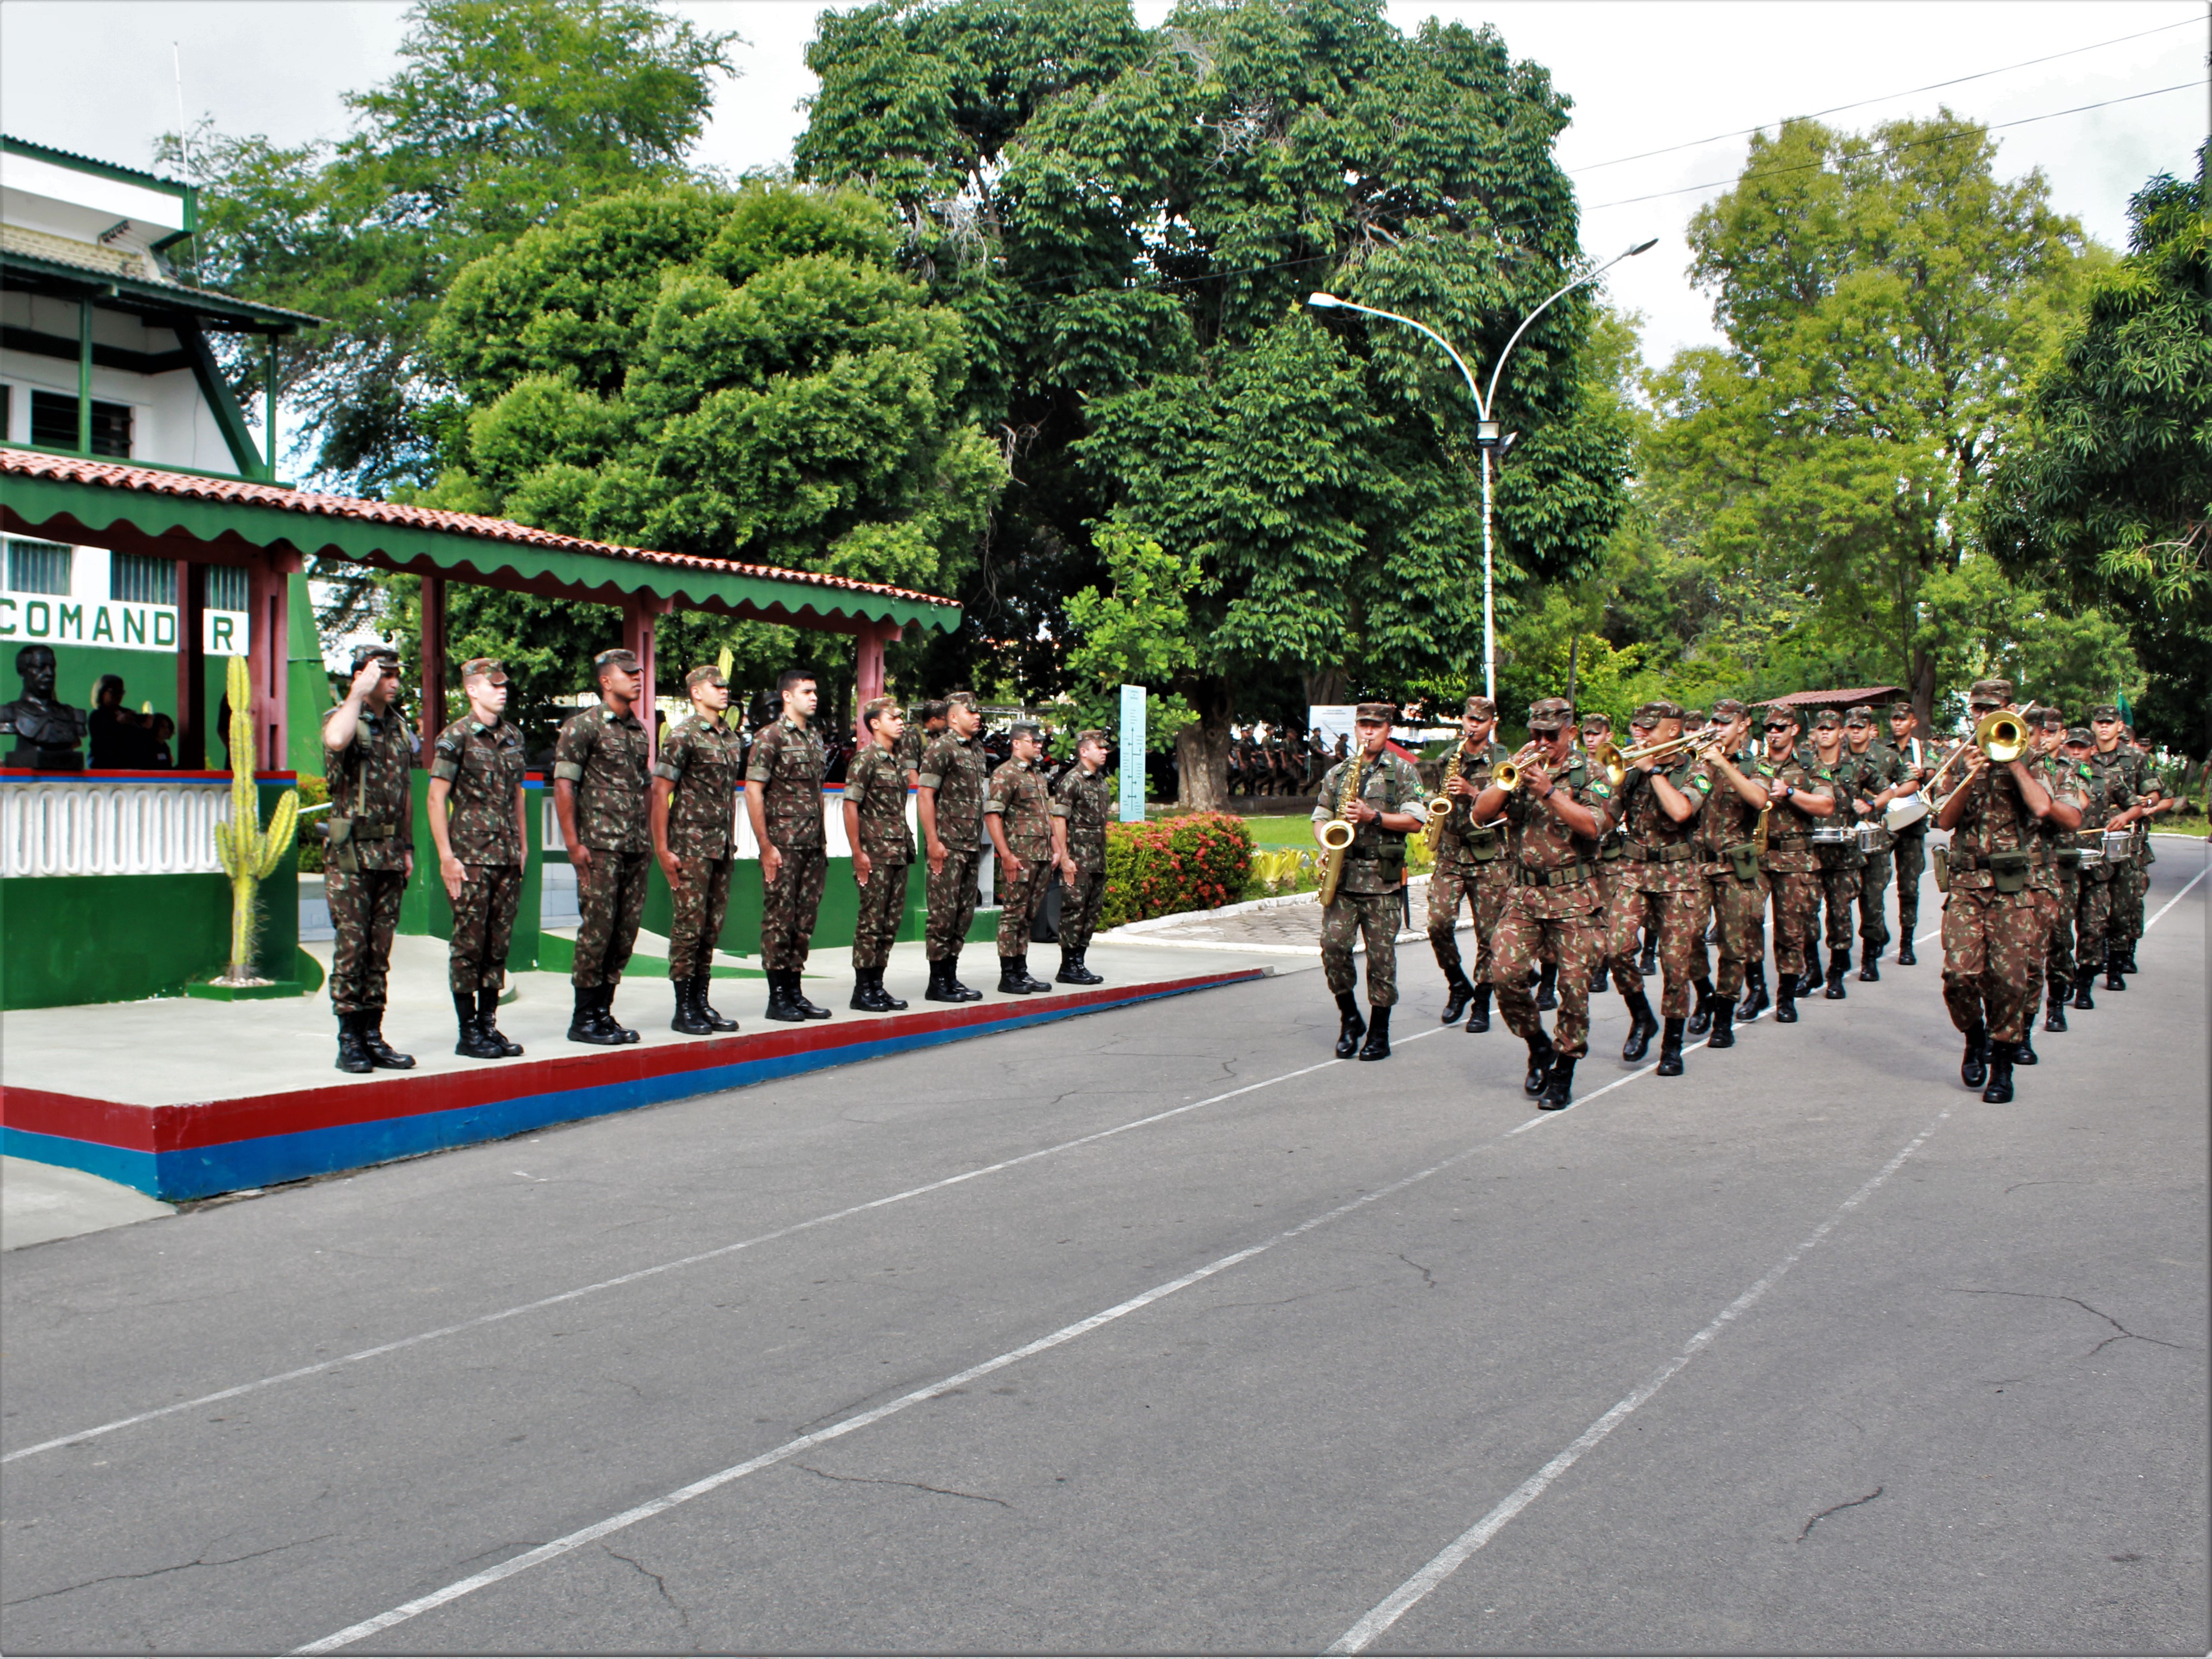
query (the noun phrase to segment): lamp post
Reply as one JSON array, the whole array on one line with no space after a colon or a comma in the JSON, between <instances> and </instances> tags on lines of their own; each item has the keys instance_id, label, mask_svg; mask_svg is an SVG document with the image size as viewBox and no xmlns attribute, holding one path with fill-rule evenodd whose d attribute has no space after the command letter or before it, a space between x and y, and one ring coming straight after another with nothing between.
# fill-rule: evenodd
<instances>
[{"instance_id":1,"label":"lamp post","mask_svg":"<svg viewBox=\"0 0 2212 1659\"><path fill-rule=\"evenodd\" d=\"M1453 345L1434 330L1412 318L1343 299L1323 291L1310 294L1307 304L1316 308L1345 308L1397 321L1418 330L1441 346L1460 371L1476 407L1475 441L1481 455L1483 551L1485 694L1495 707L1494 661L1494 565L1492 515L1492 477L1494 459L1502 457L1518 434L1502 434L1501 423L1493 417L1497 389L1507 359L1528 328L1553 303L1572 291L1594 281L1623 259L1644 252L1657 243L1656 237L1632 246L1605 264L1550 295L1521 322L1495 363L1486 396Z\"/></svg>"}]
</instances>

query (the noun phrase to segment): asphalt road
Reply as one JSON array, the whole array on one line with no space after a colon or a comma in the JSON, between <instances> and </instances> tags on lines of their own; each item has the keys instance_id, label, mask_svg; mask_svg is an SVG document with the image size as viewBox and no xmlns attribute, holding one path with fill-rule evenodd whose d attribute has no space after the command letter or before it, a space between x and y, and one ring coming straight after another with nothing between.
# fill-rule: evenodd
<instances>
[{"instance_id":1,"label":"asphalt road","mask_svg":"<svg viewBox=\"0 0 2212 1659\"><path fill-rule=\"evenodd\" d=\"M1434 1026L1441 980L1409 955L1398 1054L1384 1066L1328 1063L1333 1014L1316 974L1301 974L573 1127L14 1252L5 1259L0 1642L8 1652L281 1652L343 1636L346 1652L1686 1651L2203 1653L2207 1607L2207 889L2200 881L2146 937L2141 979L2052 1037L2006 1108L1961 1089L1934 951L1783 1029L1763 1020L1674 1080L1620 1064L1620 1000L1606 996L1574 1110L1536 1115L1519 1092L1520 1045ZM2152 910L2203 868L2202 849L2166 842Z\"/></svg>"}]
</instances>

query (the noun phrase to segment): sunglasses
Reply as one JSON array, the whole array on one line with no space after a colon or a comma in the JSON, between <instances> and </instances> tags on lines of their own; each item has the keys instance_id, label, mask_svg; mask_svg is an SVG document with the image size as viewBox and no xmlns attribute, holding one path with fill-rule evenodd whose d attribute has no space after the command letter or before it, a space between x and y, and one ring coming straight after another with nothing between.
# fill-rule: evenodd
<instances>
[{"instance_id":1,"label":"sunglasses","mask_svg":"<svg viewBox=\"0 0 2212 1659\"><path fill-rule=\"evenodd\" d=\"M1793 729L1790 723L1767 724L1764 729L1767 733L1786 732Z\"/></svg>"},{"instance_id":2,"label":"sunglasses","mask_svg":"<svg viewBox=\"0 0 2212 1659\"><path fill-rule=\"evenodd\" d=\"M1864 720L1853 720L1846 723L1846 730L1864 730L1870 729L1870 723Z\"/></svg>"},{"instance_id":3,"label":"sunglasses","mask_svg":"<svg viewBox=\"0 0 2212 1659\"><path fill-rule=\"evenodd\" d=\"M2094 725L2116 725L2119 723L2116 717L2095 717L2091 723Z\"/></svg>"}]
</instances>

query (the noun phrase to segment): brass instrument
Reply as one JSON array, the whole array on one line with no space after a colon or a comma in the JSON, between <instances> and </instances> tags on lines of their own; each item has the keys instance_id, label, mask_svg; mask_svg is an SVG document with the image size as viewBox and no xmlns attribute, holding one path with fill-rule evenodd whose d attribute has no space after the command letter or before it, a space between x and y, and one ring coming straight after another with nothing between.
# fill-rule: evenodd
<instances>
[{"instance_id":1,"label":"brass instrument","mask_svg":"<svg viewBox=\"0 0 2212 1659\"><path fill-rule=\"evenodd\" d=\"M1539 745L1532 741L1513 756L1493 768L1490 784L1510 793L1518 787L1524 762L1535 752Z\"/></svg>"},{"instance_id":2,"label":"brass instrument","mask_svg":"<svg viewBox=\"0 0 2212 1659\"><path fill-rule=\"evenodd\" d=\"M1589 759L1602 770L1611 786L1617 791L1626 777L1626 766L1620 750L1609 738L1601 738L1589 751Z\"/></svg>"},{"instance_id":3,"label":"brass instrument","mask_svg":"<svg viewBox=\"0 0 2212 1659\"><path fill-rule=\"evenodd\" d=\"M1453 809L1454 799L1449 791L1449 785L1461 777L1467 745L1463 741L1454 749L1447 765L1442 791L1426 804L1427 820L1424 826L1424 835L1428 846L1432 851L1439 845L1444 828Z\"/></svg>"},{"instance_id":4,"label":"brass instrument","mask_svg":"<svg viewBox=\"0 0 2212 1659\"><path fill-rule=\"evenodd\" d=\"M1622 750L1613 750L1615 761L1624 769L1629 763L1644 759L1673 758L1682 750L1709 746L1702 734L1686 732ZM1608 767L1608 776L1613 775L1613 769Z\"/></svg>"},{"instance_id":5,"label":"brass instrument","mask_svg":"<svg viewBox=\"0 0 2212 1659\"><path fill-rule=\"evenodd\" d=\"M1923 793L1932 798L1936 784L1953 764L1978 749L1988 762L2004 766L2019 758L2031 745L2032 739L2023 720L2011 710L1999 709L1983 716L1976 724L1970 741L1958 745L1936 769L1923 789ZM1971 776L1960 785L1962 789Z\"/></svg>"},{"instance_id":6,"label":"brass instrument","mask_svg":"<svg viewBox=\"0 0 2212 1659\"><path fill-rule=\"evenodd\" d=\"M1336 817L1322 824L1320 841L1325 850L1318 899L1323 908L1332 903L1340 881L1346 854L1357 835L1356 826L1342 816L1346 802L1358 799L1365 755L1364 748L1355 750L1346 763L1351 769L1339 795Z\"/></svg>"}]
</instances>

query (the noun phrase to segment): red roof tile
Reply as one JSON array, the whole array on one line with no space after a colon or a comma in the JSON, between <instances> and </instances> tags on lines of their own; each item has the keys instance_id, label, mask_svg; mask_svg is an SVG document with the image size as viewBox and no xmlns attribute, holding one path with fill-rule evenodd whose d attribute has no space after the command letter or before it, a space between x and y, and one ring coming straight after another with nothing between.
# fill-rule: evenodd
<instances>
[{"instance_id":1,"label":"red roof tile","mask_svg":"<svg viewBox=\"0 0 2212 1659\"><path fill-rule=\"evenodd\" d=\"M1820 707L1871 703L1880 699L1907 696L1905 688L1892 685L1875 686L1801 692L1764 701L1751 706L1757 707Z\"/></svg>"}]
</instances>

